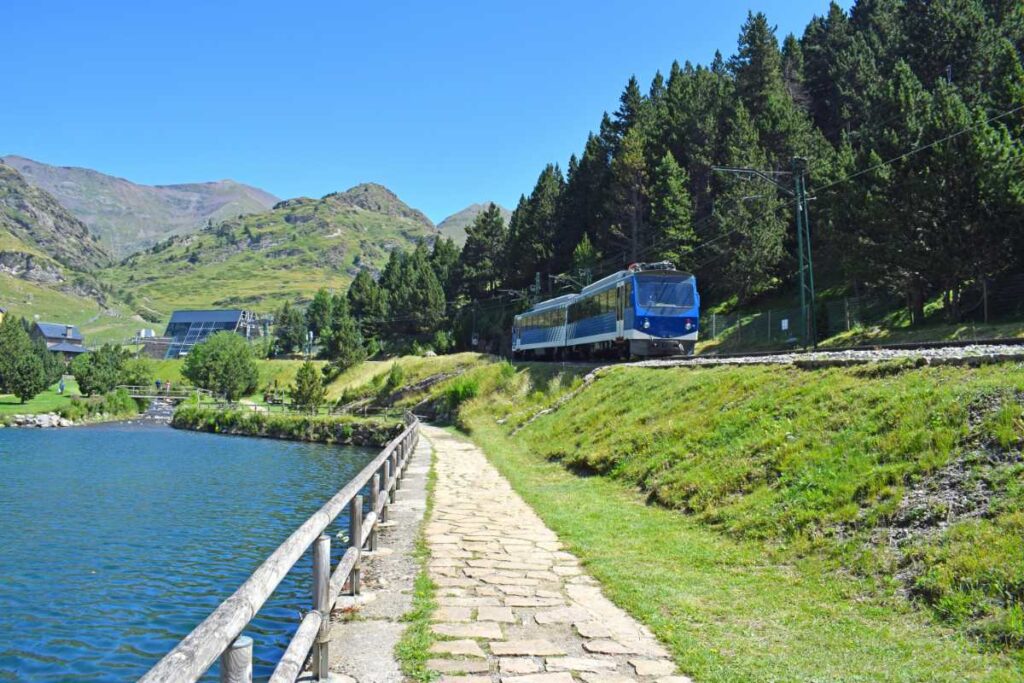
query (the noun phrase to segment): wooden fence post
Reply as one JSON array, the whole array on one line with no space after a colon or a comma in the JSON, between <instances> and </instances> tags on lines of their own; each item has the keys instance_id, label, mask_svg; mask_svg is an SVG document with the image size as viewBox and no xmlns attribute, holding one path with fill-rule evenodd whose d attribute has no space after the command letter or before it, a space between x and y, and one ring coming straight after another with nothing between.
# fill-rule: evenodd
<instances>
[{"instance_id":1,"label":"wooden fence post","mask_svg":"<svg viewBox=\"0 0 1024 683\"><path fill-rule=\"evenodd\" d=\"M394 452L389 456L388 463L390 474L388 493L388 503L390 504L395 501L395 492L397 485L397 478L399 475L397 465L397 459ZM394 482L394 486L390 485Z\"/></svg>"},{"instance_id":2,"label":"wooden fence post","mask_svg":"<svg viewBox=\"0 0 1024 683\"><path fill-rule=\"evenodd\" d=\"M362 549L362 527L363 499L361 495L357 495L352 500L350 508L350 546ZM361 558L358 557L350 576L350 585L352 596L360 594L360 575L359 562Z\"/></svg>"},{"instance_id":3,"label":"wooden fence post","mask_svg":"<svg viewBox=\"0 0 1024 683\"><path fill-rule=\"evenodd\" d=\"M402 475L404 471L404 459L405 451L403 442L399 442L396 447L397 474L396 479L396 490L401 489Z\"/></svg>"},{"instance_id":4,"label":"wooden fence post","mask_svg":"<svg viewBox=\"0 0 1024 683\"><path fill-rule=\"evenodd\" d=\"M371 479L370 496L370 507L371 511L376 512L379 504L380 484L380 473L375 473ZM377 523L375 523L370 533L368 547L369 551L373 552L377 550L378 538ZM378 522L381 518L378 515Z\"/></svg>"},{"instance_id":5,"label":"wooden fence post","mask_svg":"<svg viewBox=\"0 0 1024 683\"><path fill-rule=\"evenodd\" d=\"M330 598L330 537L322 533L313 543L313 609L321 613L322 619L318 634L314 643L311 661L314 675L318 681L327 681L329 676L329 659L330 615L331 611Z\"/></svg>"},{"instance_id":6,"label":"wooden fence post","mask_svg":"<svg viewBox=\"0 0 1024 683\"><path fill-rule=\"evenodd\" d=\"M387 492L390 484L391 473L390 464L390 460L385 460L383 464L384 474L382 484L382 489L385 493L384 498L384 503L382 513L381 520L386 522L388 519L388 510L390 498Z\"/></svg>"},{"instance_id":7,"label":"wooden fence post","mask_svg":"<svg viewBox=\"0 0 1024 683\"><path fill-rule=\"evenodd\" d=\"M251 637L239 635L222 654L220 658L220 683L252 683L252 665L253 641Z\"/></svg>"}]
</instances>

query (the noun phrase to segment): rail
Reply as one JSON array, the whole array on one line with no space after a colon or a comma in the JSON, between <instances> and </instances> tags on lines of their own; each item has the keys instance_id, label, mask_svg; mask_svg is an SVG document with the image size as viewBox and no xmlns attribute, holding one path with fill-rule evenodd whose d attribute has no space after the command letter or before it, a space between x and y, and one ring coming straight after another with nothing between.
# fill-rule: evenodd
<instances>
[{"instance_id":1,"label":"rail","mask_svg":"<svg viewBox=\"0 0 1024 683\"><path fill-rule=\"evenodd\" d=\"M140 683L192 682L198 680L219 657L221 664L221 681L252 681L252 639L241 634L281 581L311 546L313 551L313 583L312 610L306 614L270 679L272 683L291 683L300 675L310 654L315 678L322 681L328 678L328 655L331 609L346 586L352 596L360 593L360 561L363 550L376 551L379 523L387 521L388 510L419 437L419 420L410 413L405 413L406 428L396 437L358 474L283 542L238 589L140 679ZM330 537L323 532L346 507L350 508L349 546L332 573L330 569ZM369 483L369 510L364 518L361 490Z\"/></svg>"},{"instance_id":2,"label":"rail","mask_svg":"<svg viewBox=\"0 0 1024 683\"><path fill-rule=\"evenodd\" d=\"M213 393L208 390L202 389L185 387L168 389L162 386L158 389L156 386L128 385L117 385L116 389L125 391L133 398L154 400L158 399L181 400L186 400L193 397L211 397Z\"/></svg>"}]
</instances>

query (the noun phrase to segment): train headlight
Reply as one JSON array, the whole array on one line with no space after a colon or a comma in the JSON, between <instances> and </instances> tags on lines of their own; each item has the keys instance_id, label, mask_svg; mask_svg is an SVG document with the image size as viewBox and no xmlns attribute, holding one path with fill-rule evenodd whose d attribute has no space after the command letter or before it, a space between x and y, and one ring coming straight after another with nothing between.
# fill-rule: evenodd
<instances>
[{"instance_id":1,"label":"train headlight","mask_svg":"<svg viewBox=\"0 0 1024 683\"><path fill-rule=\"evenodd\" d=\"M691 330L693 326L691 321L690 320L686 320L685 325L685 330L687 331Z\"/></svg>"},{"instance_id":2,"label":"train headlight","mask_svg":"<svg viewBox=\"0 0 1024 683\"><path fill-rule=\"evenodd\" d=\"M650 322L646 317L643 321L642 326L645 330L650 328Z\"/></svg>"}]
</instances>

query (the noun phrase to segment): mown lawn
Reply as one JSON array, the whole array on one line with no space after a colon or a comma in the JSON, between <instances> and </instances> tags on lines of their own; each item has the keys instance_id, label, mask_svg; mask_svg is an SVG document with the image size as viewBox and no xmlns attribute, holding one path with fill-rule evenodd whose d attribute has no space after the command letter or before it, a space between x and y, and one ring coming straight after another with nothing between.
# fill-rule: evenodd
<instances>
[{"instance_id":1,"label":"mown lawn","mask_svg":"<svg viewBox=\"0 0 1024 683\"><path fill-rule=\"evenodd\" d=\"M65 382L65 390L63 395L57 393L57 384L52 386L32 399L22 404L16 396L0 394L0 415L31 414L36 414L56 412L61 408L69 404L72 396L76 396L80 393L77 384L70 376Z\"/></svg>"}]
</instances>

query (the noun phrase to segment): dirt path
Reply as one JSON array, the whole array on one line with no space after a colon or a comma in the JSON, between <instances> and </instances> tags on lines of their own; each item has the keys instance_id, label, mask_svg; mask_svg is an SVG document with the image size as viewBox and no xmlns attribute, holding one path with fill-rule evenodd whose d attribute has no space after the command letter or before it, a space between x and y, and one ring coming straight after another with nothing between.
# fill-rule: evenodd
<instances>
[{"instance_id":1,"label":"dirt path","mask_svg":"<svg viewBox=\"0 0 1024 683\"><path fill-rule=\"evenodd\" d=\"M443 639L434 645L430 667L446 675L442 680L452 683L514 682L527 683L623 683L630 681L666 683L691 683L689 678L676 674L673 662L648 630L604 597L595 581L581 570L577 558L564 550L558 540L473 444L434 427L423 427L423 434L434 446L437 479L433 514L425 530L431 553L430 572L439 589L434 631Z\"/></svg>"}]
</instances>

